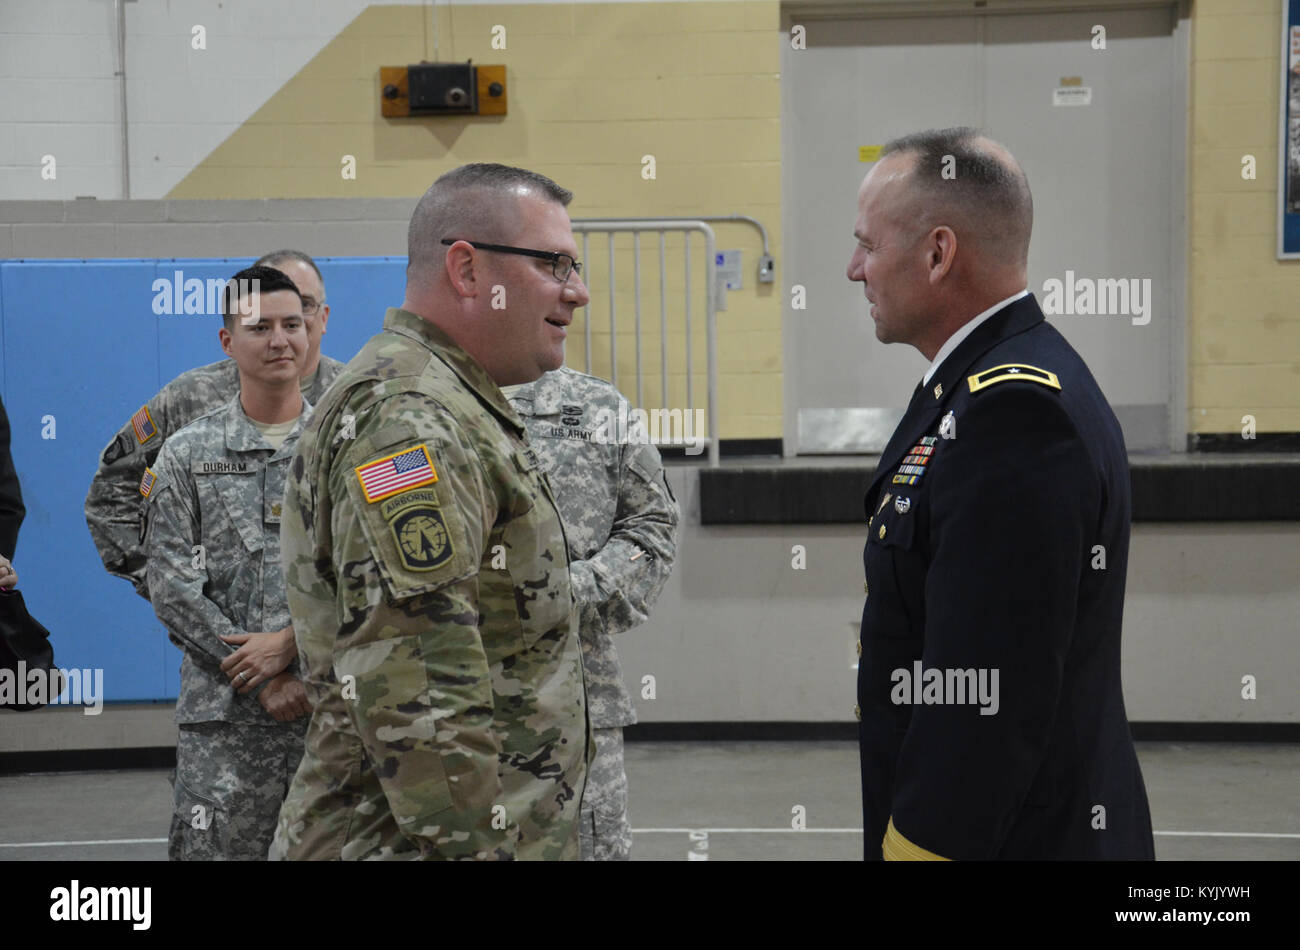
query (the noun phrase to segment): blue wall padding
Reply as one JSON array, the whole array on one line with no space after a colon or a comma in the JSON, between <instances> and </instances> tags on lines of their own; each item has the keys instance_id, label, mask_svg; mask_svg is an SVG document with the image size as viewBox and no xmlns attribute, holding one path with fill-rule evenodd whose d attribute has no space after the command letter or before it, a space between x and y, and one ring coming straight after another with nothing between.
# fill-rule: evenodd
<instances>
[{"instance_id":1,"label":"blue wall padding","mask_svg":"<svg viewBox=\"0 0 1300 950\"><path fill-rule=\"evenodd\" d=\"M83 519L84 499L103 448L130 416L168 381L189 368L224 358L217 335L222 320L216 315L154 315L154 278L225 278L250 264L253 258L225 259L20 260L0 262L0 389L12 429L11 448L27 509L14 561L29 610L51 631L58 666L104 670L104 699L111 701L173 700L178 693L180 653L166 637L149 604L135 594L128 581L110 576L103 568ZM319 258L331 314L321 351L345 363L381 327L385 308L402 302L406 258ZM53 438L43 438L47 416L53 417Z\"/></svg>"}]
</instances>

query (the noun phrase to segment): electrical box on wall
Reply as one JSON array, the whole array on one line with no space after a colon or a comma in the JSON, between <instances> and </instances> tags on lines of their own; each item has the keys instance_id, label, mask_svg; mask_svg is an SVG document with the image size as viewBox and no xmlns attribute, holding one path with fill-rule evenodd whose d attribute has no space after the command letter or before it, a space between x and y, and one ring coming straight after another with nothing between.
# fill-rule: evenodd
<instances>
[{"instance_id":1,"label":"electrical box on wall","mask_svg":"<svg viewBox=\"0 0 1300 950\"><path fill-rule=\"evenodd\" d=\"M504 65L474 65L470 63L425 63L400 67L380 67L381 115L392 118L438 115L502 115L507 114L506 69Z\"/></svg>"}]
</instances>

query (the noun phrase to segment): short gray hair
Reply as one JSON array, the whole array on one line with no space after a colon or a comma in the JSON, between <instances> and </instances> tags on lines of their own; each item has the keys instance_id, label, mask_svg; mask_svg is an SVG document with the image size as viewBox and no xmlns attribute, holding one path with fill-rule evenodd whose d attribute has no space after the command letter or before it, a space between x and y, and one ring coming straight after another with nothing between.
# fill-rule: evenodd
<instances>
[{"instance_id":1,"label":"short gray hair","mask_svg":"<svg viewBox=\"0 0 1300 950\"><path fill-rule=\"evenodd\" d=\"M256 261L252 266L264 266L273 267L288 260L293 260L304 264L314 271L320 281L324 285L323 275L315 262L307 253L297 249L285 248L265 254Z\"/></svg>"},{"instance_id":2,"label":"short gray hair","mask_svg":"<svg viewBox=\"0 0 1300 950\"><path fill-rule=\"evenodd\" d=\"M986 249L1022 265L1027 261L1033 217L1032 197L1026 175L1013 156L1009 164L978 140L987 138L978 130L967 126L937 130L928 130L893 139L883 147L881 156L895 153L916 155L916 161L906 185L918 201L918 221L927 230L946 223L961 237L972 238Z\"/></svg>"},{"instance_id":3,"label":"short gray hair","mask_svg":"<svg viewBox=\"0 0 1300 950\"><path fill-rule=\"evenodd\" d=\"M445 248L440 243L445 238L511 245L519 228L516 201L520 190L526 189L540 197L567 207L574 195L546 176L530 170L493 163L474 163L462 166L439 177L419 201L413 213L408 230L408 277L415 271L435 272L444 257Z\"/></svg>"}]
</instances>

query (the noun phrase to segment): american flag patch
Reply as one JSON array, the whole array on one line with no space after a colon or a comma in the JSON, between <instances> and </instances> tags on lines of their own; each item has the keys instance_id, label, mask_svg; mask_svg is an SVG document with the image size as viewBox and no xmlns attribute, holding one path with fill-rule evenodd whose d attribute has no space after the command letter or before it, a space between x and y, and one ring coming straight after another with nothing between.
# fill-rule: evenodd
<instances>
[{"instance_id":1,"label":"american flag patch","mask_svg":"<svg viewBox=\"0 0 1300 950\"><path fill-rule=\"evenodd\" d=\"M438 478L425 443L412 448L362 465L354 468L368 503L378 501L408 489L436 482Z\"/></svg>"},{"instance_id":2,"label":"american flag patch","mask_svg":"<svg viewBox=\"0 0 1300 950\"><path fill-rule=\"evenodd\" d=\"M146 467L139 486L139 492L144 498L148 498L156 481L156 474L150 469Z\"/></svg>"},{"instance_id":3,"label":"american flag patch","mask_svg":"<svg viewBox=\"0 0 1300 950\"><path fill-rule=\"evenodd\" d=\"M131 421L138 444L142 444L157 434L157 429L146 404L132 416Z\"/></svg>"}]
</instances>

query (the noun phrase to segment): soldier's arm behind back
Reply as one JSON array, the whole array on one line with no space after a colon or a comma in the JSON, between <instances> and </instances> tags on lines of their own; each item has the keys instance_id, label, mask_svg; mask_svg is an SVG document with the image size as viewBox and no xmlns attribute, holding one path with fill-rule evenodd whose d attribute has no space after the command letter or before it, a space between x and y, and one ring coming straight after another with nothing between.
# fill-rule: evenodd
<instances>
[{"instance_id":1,"label":"soldier's arm behind back","mask_svg":"<svg viewBox=\"0 0 1300 950\"><path fill-rule=\"evenodd\" d=\"M10 427L4 408L0 403L0 555L13 558L19 529L26 512L22 499L20 484L10 455Z\"/></svg>"},{"instance_id":2,"label":"soldier's arm behind back","mask_svg":"<svg viewBox=\"0 0 1300 950\"><path fill-rule=\"evenodd\" d=\"M614 523L605 545L589 559L571 563L575 594L580 602L596 604L609 633L621 632L644 622L666 584L675 560L679 507L668 486L660 453L640 428L619 448L618 499Z\"/></svg>"},{"instance_id":3,"label":"soldier's arm behind back","mask_svg":"<svg viewBox=\"0 0 1300 950\"><path fill-rule=\"evenodd\" d=\"M130 417L101 453L83 508L87 526L107 572L131 581L141 596L149 600L146 555L143 545L143 521L145 505L139 488L147 467L152 467L167 437L203 413L232 398L237 388L237 375L231 376L232 362L227 360L190 370L173 379Z\"/></svg>"},{"instance_id":4,"label":"soldier's arm behind back","mask_svg":"<svg viewBox=\"0 0 1300 950\"><path fill-rule=\"evenodd\" d=\"M343 628L336 643L333 664L338 682L354 682L356 698L349 705L359 736L376 770L389 806L402 832L429 858L510 856L516 830L494 828L494 806L501 790L498 775L500 744L493 731L494 701L488 652L480 635L480 616L491 620L491 606L479 603L478 571L496 508L475 451L445 411L419 394L399 394L356 416L356 438L340 449L330 467L332 556ZM368 489L363 482L375 462L424 447L432 470L395 494Z\"/></svg>"}]
</instances>

